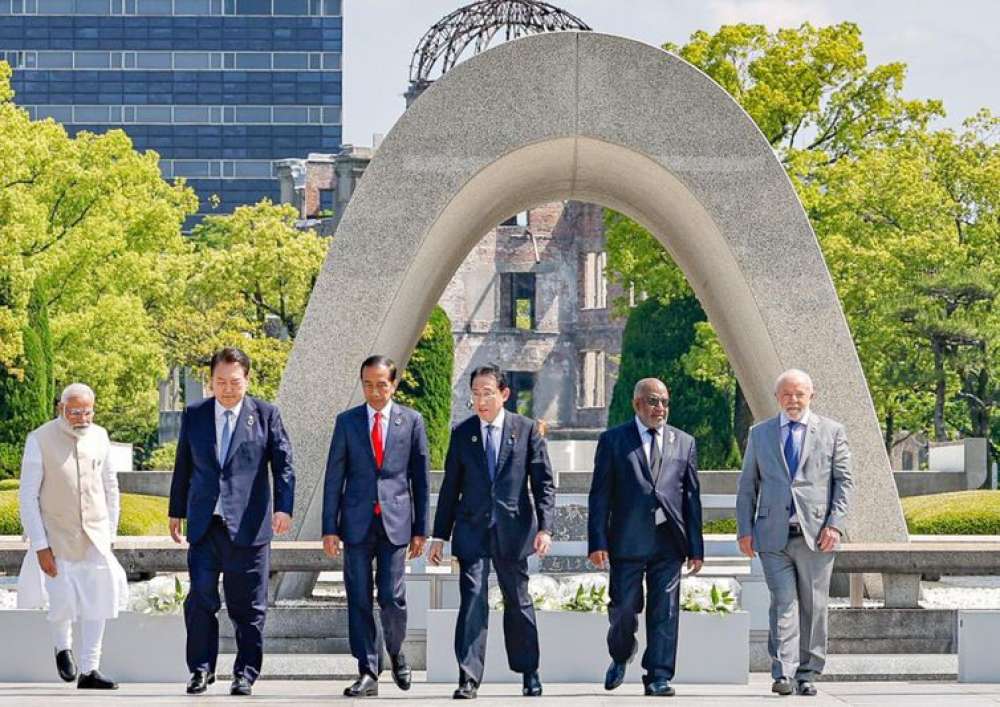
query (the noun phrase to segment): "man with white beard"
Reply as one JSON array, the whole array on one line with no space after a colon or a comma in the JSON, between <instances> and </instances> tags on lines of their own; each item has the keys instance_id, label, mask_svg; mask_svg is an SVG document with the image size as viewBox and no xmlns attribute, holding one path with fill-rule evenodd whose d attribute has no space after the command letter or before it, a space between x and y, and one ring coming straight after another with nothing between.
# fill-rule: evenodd
<instances>
[{"instance_id":1,"label":"man with white beard","mask_svg":"<svg viewBox=\"0 0 1000 707\"><path fill-rule=\"evenodd\" d=\"M59 676L68 683L76 679L79 689L117 689L117 683L98 672L105 621L116 616L128 599L127 576L110 549L116 533L119 515L119 494L117 478L110 464L110 442L105 429L93 423L95 394L88 386L74 382L62 392L58 417L36 429L27 437L22 464L19 498L22 526L30 544L23 563L18 583L18 608L38 609L47 605ZM72 624L79 621L80 669L78 673L72 650Z\"/></svg>"}]
</instances>

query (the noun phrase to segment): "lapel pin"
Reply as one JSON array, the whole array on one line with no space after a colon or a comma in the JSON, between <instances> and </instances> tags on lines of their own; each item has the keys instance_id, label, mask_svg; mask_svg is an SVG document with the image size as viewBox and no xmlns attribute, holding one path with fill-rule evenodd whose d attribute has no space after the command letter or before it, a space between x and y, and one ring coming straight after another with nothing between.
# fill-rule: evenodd
<instances>
[{"instance_id":1,"label":"lapel pin","mask_svg":"<svg viewBox=\"0 0 1000 707\"><path fill-rule=\"evenodd\" d=\"M248 427L252 427L254 423L254 418L251 416L249 416L247 422Z\"/></svg>"},{"instance_id":2,"label":"lapel pin","mask_svg":"<svg viewBox=\"0 0 1000 707\"><path fill-rule=\"evenodd\" d=\"M398 426L399 425L401 424L401 418L397 417L396 417L394 421L394 424Z\"/></svg>"},{"instance_id":3,"label":"lapel pin","mask_svg":"<svg viewBox=\"0 0 1000 707\"><path fill-rule=\"evenodd\" d=\"M513 446L516 438L512 437L508 440L508 445L511 446Z\"/></svg>"},{"instance_id":4,"label":"lapel pin","mask_svg":"<svg viewBox=\"0 0 1000 707\"><path fill-rule=\"evenodd\" d=\"M672 444L674 443L675 435L673 431L672 430L668 432L668 444Z\"/></svg>"},{"instance_id":5,"label":"lapel pin","mask_svg":"<svg viewBox=\"0 0 1000 707\"><path fill-rule=\"evenodd\" d=\"M478 441L478 440L477 436L473 435L470 440L474 443Z\"/></svg>"}]
</instances>

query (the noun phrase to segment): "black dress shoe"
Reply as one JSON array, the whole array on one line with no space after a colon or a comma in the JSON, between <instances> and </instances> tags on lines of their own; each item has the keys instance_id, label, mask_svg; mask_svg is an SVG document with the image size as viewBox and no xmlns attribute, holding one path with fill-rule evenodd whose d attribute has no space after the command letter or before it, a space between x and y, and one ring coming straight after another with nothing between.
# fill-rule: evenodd
<instances>
[{"instance_id":1,"label":"black dress shoe","mask_svg":"<svg viewBox=\"0 0 1000 707\"><path fill-rule=\"evenodd\" d=\"M788 677L782 677L775 680L772 684L771 691L779 695L786 696L793 694L794 690L792 682Z\"/></svg>"},{"instance_id":2,"label":"black dress shoe","mask_svg":"<svg viewBox=\"0 0 1000 707\"><path fill-rule=\"evenodd\" d=\"M470 678L465 678L460 681L459 686L453 694L453 699L476 699L477 695L477 685L476 681Z\"/></svg>"},{"instance_id":3,"label":"black dress shoe","mask_svg":"<svg viewBox=\"0 0 1000 707\"><path fill-rule=\"evenodd\" d=\"M523 674L523 679L522 696L542 696L542 686L537 670Z\"/></svg>"},{"instance_id":4,"label":"black dress shoe","mask_svg":"<svg viewBox=\"0 0 1000 707\"><path fill-rule=\"evenodd\" d=\"M194 671L186 687L187 694L201 694L205 692L208 685L215 683L215 676L214 672L206 671Z\"/></svg>"},{"instance_id":5,"label":"black dress shoe","mask_svg":"<svg viewBox=\"0 0 1000 707\"><path fill-rule=\"evenodd\" d=\"M621 685L625 676L627 667L627 663L618 663L613 661L607 670L604 685L605 689L609 691L615 689Z\"/></svg>"},{"instance_id":6,"label":"black dress shoe","mask_svg":"<svg viewBox=\"0 0 1000 707\"><path fill-rule=\"evenodd\" d=\"M230 695L237 696L248 696L252 695L252 685L249 679L242 675L237 675L233 680L230 689Z\"/></svg>"},{"instance_id":7,"label":"black dress shoe","mask_svg":"<svg viewBox=\"0 0 1000 707\"><path fill-rule=\"evenodd\" d=\"M405 691L410 689L411 685L411 669L407 662L404 654L401 653L395 656L390 656L392 677L398 688Z\"/></svg>"},{"instance_id":8,"label":"black dress shoe","mask_svg":"<svg viewBox=\"0 0 1000 707\"><path fill-rule=\"evenodd\" d=\"M378 696L378 683L376 679L368 673L362 673L359 677L353 684L343 690L343 694L348 697L373 697Z\"/></svg>"},{"instance_id":9,"label":"black dress shoe","mask_svg":"<svg viewBox=\"0 0 1000 707\"><path fill-rule=\"evenodd\" d=\"M110 679L102 675L96 670L79 675L77 685L78 689L92 689L115 690L119 687L117 683Z\"/></svg>"},{"instance_id":10,"label":"black dress shoe","mask_svg":"<svg viewBox=\"0 0 1000 707\"><path fill-rule=\"evenodd\" d=\"M78 670L72 650L66 649L61 651L57 651L55 657L57 670L61 679L66 682L71 682L77 679L78 674Z\"/></svg>"},{"instance_id":11,"label":"black dress shoe","mask_svg":"<svg viewBox=\"0 0 1000 707\"><path fill-rule=\"evenodd\" d=\"M675 691L667 679L653 679L645 682L644 695L649 696L671 697L675 695Z\"/></svg>"},{"instance_id":12,"label":"black dress shoe","mask_svg":"<svg viewBox=\"0 0 1000 707\"><path fill-rule=\"evenodd\" d=\"M797 684L797 694L804 696L817 696L817 691L813 683L808 680L800 680Z\"/></svg>"}]
</instances>

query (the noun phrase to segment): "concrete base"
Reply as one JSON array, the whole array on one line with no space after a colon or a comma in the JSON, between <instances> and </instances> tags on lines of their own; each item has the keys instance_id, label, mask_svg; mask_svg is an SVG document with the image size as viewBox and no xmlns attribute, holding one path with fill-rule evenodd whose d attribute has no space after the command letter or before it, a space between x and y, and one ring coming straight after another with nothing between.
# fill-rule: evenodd
<instances>
[{"instance_id":1,"label":"concrete base","mask_svg":"<svg viewBox=\"0 0 1000 707\"><path fill-rule=\"evenodd\" d=\"M723 616L681 611L676 682L682 684L745 684L748 678L749 615L745 611ZM607 614L560 611L536 611L541 653L540 673L545 680L557 682L577 682L601 679L609 662L605 646L608 623ZM458 678L454 651L454 635L457 611L441 610L429 612L427 638L428 682L454 682ZM484 682L520 682L522 676L509 670L503 639L502 612L490 612L490 627L487 642ZM629 665L625 681L633 684L640 683L643 669L637 658ZM645 650L644 618L640 617L638 656Z\"/></svg>"},{"instance_id":2,"label":"concrete base","mask_svg":"<svg viewBox=\"0 0 1000 707\"><path fill-rule=\"evenodd\" d=\"M1000 634L1000 611L985 611L963 610L958 612L958 678L960 682L993 683L1000 683L1000 661L997 656L997 638Z\"/></svg>"}]
</instances>

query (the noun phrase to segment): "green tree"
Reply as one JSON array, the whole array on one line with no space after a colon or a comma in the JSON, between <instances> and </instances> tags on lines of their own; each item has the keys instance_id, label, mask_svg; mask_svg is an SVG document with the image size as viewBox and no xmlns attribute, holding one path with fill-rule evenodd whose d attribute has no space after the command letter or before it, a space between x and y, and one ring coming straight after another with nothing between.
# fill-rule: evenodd
<instances>
[{"instance_id":1,"label":"green tree","mask_svg":"<svg viewBox=\"0 0 1000 707\"><path fill-rule=\"evenodd\" d=\"M724 394L711 384L691 377L685 370L683 358L695 342L697 325L705 320L704 312L693 297L676 298L664 306L658 299L649 299L631 311L623 334L621 362L609 412L609 424L619 424L633 418L632 396L636 381L648 377L659 378L668 386L671 399L669 422L694 436L698 442L699 464L702 469L721 469L738 460L738 453L734 448L731 423Z\"/></svg>"},{"instance_id":2,"label":"green tree","mask_svg":"<svg viewBox=\"0 0 1000 707\"><path fill-rule=\"evenodd\" d=\"M48 323L44 293L38 288L30 299L27 325L22 333L23 357L22 365L17 370L0 365L0 478L19 476L20 462L25 438L29 432L53 417L55 401L53 374L53 362L52 341Z\"/></svg>"},{"instance_id":3,"label":"green tree","mask_svg":"<svg viewBox=\"0 0 1000 707\"><path fill-rule=\"evenodd\" d=\"M422 414L425 421L431 456L431 464L433 469L442 469L450 437L450 426L454 353L454 342L450 320L441 306L435 306L416 346L401 380L396 396L402 403L412 407Z\"/></svg>"},{"instance_id":4,"label":"green tree","mask_svg":"<svg viewBox=\"0 0 1000 707\"><path fill-rule=\"evenodd\" d=\"M313 287L330 243L314 231L296 229L297 212L290 205L275 205L266 199L257 204L239 207L230 215L208 216L191 234L192 250L173 264L181 296L172 300L159 321L169 364L204 371L214 351L227 344L243 347L253 362L251 393L273 400Z\"/></svg>"}]
</instances>

